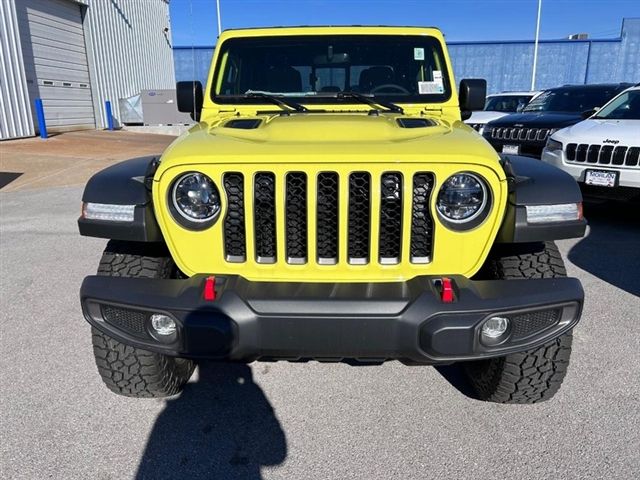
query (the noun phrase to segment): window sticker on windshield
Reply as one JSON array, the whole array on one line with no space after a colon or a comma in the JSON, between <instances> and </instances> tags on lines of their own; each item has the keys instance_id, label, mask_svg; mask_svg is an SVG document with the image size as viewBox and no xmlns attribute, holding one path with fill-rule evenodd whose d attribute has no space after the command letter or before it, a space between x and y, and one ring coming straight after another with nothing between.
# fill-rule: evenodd
<instances>
[{"instance_id":1,"label":"window sticker on windshield","mask_svg":"<svg viewBox=\"0 0 640 480\"><path fill-rule=\"evenodd\" d=\"M417 60L424 60L425 58L424 48L414 48L414 59Z\"/></svg>"},{"instance_id":2,"label":"window sticker on windshield","mask_svg":"<svg viewBox=\"0 0 640 480\"><path fill-rule=\"evenodd\" d=\"M418 88L419 94L439 94L444 92L442 81L418 81Z\"/></svg>"},{"instance_id":3,"label":"window sticker on windshield","mask_svg":"<svg viewBox=\"0 0 640 480\"><path fill-rule=\"evenodd\" d=\"M433 79L434 81L442 83L442 72L438 70L434 70L433 73Z\"/></svg>"}]
</instances>

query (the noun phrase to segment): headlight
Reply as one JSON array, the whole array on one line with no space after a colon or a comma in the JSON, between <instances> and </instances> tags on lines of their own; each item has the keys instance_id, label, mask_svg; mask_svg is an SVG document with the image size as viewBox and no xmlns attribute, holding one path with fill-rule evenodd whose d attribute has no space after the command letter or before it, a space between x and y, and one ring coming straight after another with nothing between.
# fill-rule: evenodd
<instances>
[{"instance_id":1,"label":"headlight","mask_svg":"<svg viewBox=\"0 0 640 480\"><path fill-rule=\"evenodd\" d=\"M184 226L191 228L204 227L216 219L220 212L221 208L220 194L213 180L204 174L197 172L190 172L179 177L174 183L170 193L170 206L175 219Z\"/></svg>"},{"instance_id":2,"label":"headlight","mask_svg":"<svg viewBox=\"0 0 640 480\"><path fill-rule=\"evenodd\" d=\"M484 219L488 210L489 196L485 182L477 175L470 173L458 173L451 176L443 183L438 194L436 205L437 211L445 223L450 223L453 228L471 228Z\"/></svg>"},{"instance_id":3,"label":"headlight","mask_svg":"<svg viewBox=\"0 0 640 480\"><path fill-rule=\"evenodd\" d=\"M563 149L563 145L562 143L555 140L550 139L549 137L545 146L545 149L549 151L562 151Z\"/></svg>"}]
</instances>

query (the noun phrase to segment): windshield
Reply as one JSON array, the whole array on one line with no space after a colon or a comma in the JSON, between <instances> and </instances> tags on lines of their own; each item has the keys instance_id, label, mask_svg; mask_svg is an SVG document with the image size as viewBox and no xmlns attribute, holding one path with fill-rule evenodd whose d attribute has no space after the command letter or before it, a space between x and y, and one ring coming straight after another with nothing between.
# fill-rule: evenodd
<instances>
[{"instance_id":1,"label":"windshield","mask_svg":"<svg viewBox=\"0 0 640 480\"><path fill-rule=\"evenodd\" d=\"M362 35L345 35L341 36L301 36L241 38L229 39L222 44L212 90L212 98L218 103L262 103L257 97L249 98L252 91L294 98L297 102L314 103L363 103L352 97L335 94L341 92L354 92L390 102L417 103L445 102L452 95L440 41L432 37L420 36Z\"/></svg>"},{"instance_id":2,"label":"windshield","mask_svg":"<svg viewBox=\"0 0 640 480\"><path fill-rule=\"evenodd\" d=\"M622 94L605 107L600 110L594 118L603 119L613 119L636 120L640 120L640 90L632 90Z\"/></svg>"},{"instance_id":3,"label":"windshield","mask_svg":"<svg viewBox=\"0 0 640 480\"><path fill-rule=\"evenodd\" d=\"M532 95L500 95L490 97L487 99L484 110L486 111L507 112L514 112L521 111L523 107L525 107L532 97Z\"/></svg>"},{"instance_id":4,"label":"windshield","mask_svg":"<svg viewBox=\"0 0 640 480\"><path fill-rule=\"evenodd\" d=\"M524 108L523 112L556 112L579 113L602 106L606 103L618 93L620 89L613 87L603 87L599 88L586 88L582 89L574 88L562 88L545 91L535 98Z\"/></svg>"}]
</instances>

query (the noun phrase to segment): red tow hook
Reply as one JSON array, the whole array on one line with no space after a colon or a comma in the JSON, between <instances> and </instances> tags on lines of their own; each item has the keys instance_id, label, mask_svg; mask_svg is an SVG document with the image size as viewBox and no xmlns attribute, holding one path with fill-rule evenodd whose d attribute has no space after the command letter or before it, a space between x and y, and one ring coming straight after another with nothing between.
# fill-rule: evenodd
<instances>
[{"instance_id":1,"label":"red tow hook","mask_svg":"<svg viewBox=\"0 0 640 480\"><path fill-rule=\"evenodd\" d=\"M204 291L204 300L209 301L213 301L216 299L215 282L215 276L210 276L205 280Z\"/></svg>"},{"instance_id":2,"label":"red tow hook","mask_svg":"<svg viewBox=\"0 0 640 480\"><path fill-rule=\"evenodd\" d=\"M454 300L454 294L451 279L446 277L441 279L441 301L444 303L452 303Z\"/></svg>"}]
</instances>

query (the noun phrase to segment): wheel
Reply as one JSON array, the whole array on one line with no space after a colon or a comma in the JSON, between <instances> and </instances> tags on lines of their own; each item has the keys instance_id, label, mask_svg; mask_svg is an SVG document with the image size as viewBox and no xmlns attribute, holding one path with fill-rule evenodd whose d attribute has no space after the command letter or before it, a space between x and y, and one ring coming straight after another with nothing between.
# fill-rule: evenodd
<instances>
[{"instance_id":1,"label":"wheel","mask_svg":"<svg viewBox=\"0 0 640 480\"><path fill-rule=\"evenodd\" d=\"M538 403L552 398L559 389L567 371L572 346L572 333L569 332L537 348L527 351L489 359L462 363L463 368L479 399L498 403L519 404ZM553 242L546 242L542 244L529 244L518 246L506 246L493 252L480 274L480 278L507 279L511 280L541 278L562 277L567 276L564 263L558 250Z\"/></svg>"},{"instance_id":2,"label":"wheel","mask_svg":"<svg viewBox=\"0 0 640 480\"><path fill-rule=\"evenodd\" d=\"M195 366L194 362L188 359L175 358L129 346L118 341L95 328L92 328L92 342L96 365L104 383L111 391L120 395L132 397L165 397L174 395L180 392L193 373ZM110 241L104 252L98 268L98 275L123 277L172 278L178 273L175 265L163 245L150 247L144 244Z\"/></svg>"}]
</instances>

